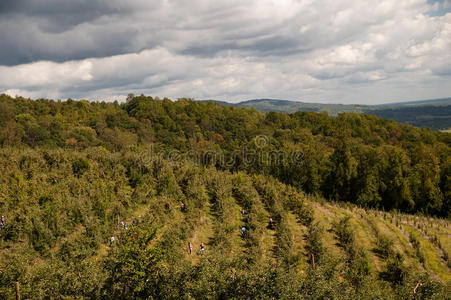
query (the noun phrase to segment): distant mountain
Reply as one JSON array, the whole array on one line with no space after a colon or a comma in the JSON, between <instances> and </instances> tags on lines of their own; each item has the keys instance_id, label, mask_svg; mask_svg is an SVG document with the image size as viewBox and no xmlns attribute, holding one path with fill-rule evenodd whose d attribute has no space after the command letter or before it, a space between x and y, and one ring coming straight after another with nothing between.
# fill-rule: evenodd
<instances>
[{"instance_id":1,"label":"distant mountain","mask_svg":"<svg viewBox=\"0 0 451 300\"><path fill-rule=\"evenodd\" d=\"M442 130L451 129L451 105L403 105L401 106L386 106L383 108L367 111L364 113L372 114L385 119L391 119L401 123L409 124L413 126L422 128L427 127L436 130Z\"/></svg>"},{"instance_id":2,"label":"distant mountain","mask_svg":"<svg viewBox=\"0 0 451 300\"><path fill-rule=\"evenodd\" d=\"M350 112L370 114L373 114L386 119L391 119L401 123L409 124L416 127L428 127L435 130L445 130L451 128L451 98L443 98L439 99L435 99L393 103L377 105L343 104L331 104L313 103L275 99L256 99L248 100L237 103L229 103L224 101L212 100L203 100L203 102L211 102L222 105L251 108L264 112L274 112L293 113L297 111L309 111L318 112L325 111L332 116L336 116L340 113Z\"/></svg>"},{"instance_id":3,"label":"distant mountain","mask_svg":"<svg viewBox=\"0 0 451 300\"><path fill-rule=\"evenodd\" d=\"M427 105L440 106L444 106L451 105L451 98L440 98L438 99L420 100L416 101L402 102L383 104L377 105L380 106L423 106Z\"/></svg>"},{"instance_id":4,"label":"distant mountain","mask_svg":"<svg viewBox=\"0 0 451 300\"><path fill-rule=\"evenodd\" d=\"M234 105L237 106L252 108L251 107L261 111L267 112L271 111L288 113L292 113L298 111L316 111L314 112L327 111L331 115L335 116L339 113L344 112L358 112L360 113L367 109L370 109L370 106L364 105L355 105L333 104L310 103L294 101L273 99L256 99L244 101Z\"/></svg>"},{"instance_id":5,"label":"distant mountain","mask_svg":"<svg viewBox=\"0 0 451 300\"><path fill-rule=\"evenodd\" d=\"M222 105L231 106L235 106L233 105L235 104L231 103L225 101L215 100L199 100L199 102L212 103Z\"/></svg>"}]
</instances>

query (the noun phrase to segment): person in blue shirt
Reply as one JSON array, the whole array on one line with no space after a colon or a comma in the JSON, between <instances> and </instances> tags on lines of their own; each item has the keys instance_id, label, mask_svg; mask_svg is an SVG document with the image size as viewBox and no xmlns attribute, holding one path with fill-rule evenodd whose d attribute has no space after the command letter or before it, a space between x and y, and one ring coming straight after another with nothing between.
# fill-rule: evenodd
<instances>
[{"instance_id":1,"label":"person in blue shirt","mask_svg":"<svg viewBox=\"0 0 451 300\"><path fill-rule=\"evenodd\" d=\"M241 233L244 238L246 232L246 228L244 225L241 229Z\"/></svg>"}]
</instances>

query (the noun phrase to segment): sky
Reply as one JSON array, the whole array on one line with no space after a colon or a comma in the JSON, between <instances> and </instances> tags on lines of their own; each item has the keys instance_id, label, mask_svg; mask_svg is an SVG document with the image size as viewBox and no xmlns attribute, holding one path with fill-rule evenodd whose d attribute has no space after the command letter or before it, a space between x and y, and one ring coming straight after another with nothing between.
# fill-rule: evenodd
<instances>
[{"instance_id":1,"label":"sky","mask_svg":"<svg viewBox=\"0 0 451 300\"><path fill-rule=\"evenodd\" d=\"M72 99L87 99L99 101L123 100L129 93L150 95L175 99L186 97L198 99L212 99L233 102L262 98L285 99L305 102L374 104L446 97L451 97L451 0L329 0L229 0L223 1L189 0L0 0L0 93L35 98Z\"/></svg>"}]
</instances>

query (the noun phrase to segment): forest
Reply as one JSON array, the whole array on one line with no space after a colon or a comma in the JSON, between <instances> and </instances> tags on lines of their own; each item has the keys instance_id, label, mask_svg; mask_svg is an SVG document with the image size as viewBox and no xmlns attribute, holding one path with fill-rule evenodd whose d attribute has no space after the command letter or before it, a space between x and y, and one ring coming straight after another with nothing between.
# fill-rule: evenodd
<instances>
[{"instance_id":1,"label":"forest","mask_svg":"<svg viewBox=\"0 0 451 300\"><path fill-rule=\"evenodd\" d=\"M219 170L242 171L252 174L267 174L285 183L311 194L321 195L330 200L350 202L365 207L447 217L450 211L451 189L451 134L427 129L419 129L369 115L346 113L331 118L327 113L299 112L288 114L270 112L265 114L251 109L229 107L183 99L174 102L166 99L130 95L127 103L91 103L87 101L56 101L40 99L36 101L0 95L0 143L2 147L64 149L82 150L92 147L102 147L109 152L138 151L151 147L153 151L165 156L172 153L172 159L183 156L195 156L198 163L206 166L213 165ZM259 138L264 143L258 144Z\"/></svg>"},{"instance_id":2,"label":"forest","mask_svg":"<svg viewBox=\"0 0 451 300\"><path fill-rule=\"evenodd\" d=\"M267 299L449 299L451 279L450 241L451 159L450 150L451 134L404 125L374 116L346 113L333 117L317 112L262 113L252 109L230 107L188 99L172 100L130 95L125 103L37 100L0 95L0 212L6 220L0 228L0 298L13 299L15 283L19 283L23 298L96 299L100 298L215 299L244 298Z\"/></svg>"}]
</instances>

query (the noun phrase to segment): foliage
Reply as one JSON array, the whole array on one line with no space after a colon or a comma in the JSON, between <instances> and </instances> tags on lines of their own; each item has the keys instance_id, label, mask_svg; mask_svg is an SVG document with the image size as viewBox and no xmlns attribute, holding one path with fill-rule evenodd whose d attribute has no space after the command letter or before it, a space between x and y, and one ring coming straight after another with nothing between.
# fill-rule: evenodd
<instances>
[{"instance_id":1,"label":"foliage","mask_svg":"<svg viewBox=\"0 0 451 300\"><path fill-rule=\"evenodd\" d=\"M335 215L321 215L321 209L327 210L322 194L337 200L356 203L362 206L446 215L449 202L449 135L416 129L369 116L341 115L336 118L314 113L277 114L225 107L183 99L176 102L141 96L129 98L126 104L75 101L28 100L0 95L0 210L7 223L0 230L0 298L12 298L15 281L20 282L23 298L263 298L267 299L326 298L408 298L419 279L424 283L418 292L427 299L446 295L445 285L422 274L410 275L401 256L396 255L391 241L378 234L374 245L381 250L382 270L376 272L369 268L370 254L364 251L356 237L351 219ZM247 161L246 151L235 151L244 146L262 156L282 149L296 155L296 165L284 156L276 165L269 160ZM173 150L181 154L190 150L224 154L223 159L209 158L195 162L192 157L175 159ZM262 144L255 143L255 137L261 133L266 136ZM191 255L186 252L187 242L195 242ZM241 226L248 228L246 238L239 237ZM267 228L269 216L274 220L273 230ZM180 202L186 203L186 211L180 212ZM205 254L200 252L200 242L205 244Z\"/></svg>"},{"instance_id":2,"label":"foliage","mask_svg":"<svg viewBox=\"0 0 451 300\"><path fill-rule=\"evenodd\" d=\"M450 134L415 128L372 116L343 113L334 118L324 113L298 112L289 115L272 112L265 114L252 110L182 99L175 102L165 99L131 95L125 104L43 100L31 100L0 95L0 103L3 111L0 134L0 145L79 149L102 146L110 151L125 151L134 147L163 151L163 155L175 152L189 156L193 154L197 163L214 166L220 169L235 170L271 175L283 182L313 194L321 194L330 199L351 202L362 206L388 210L395 209L407 212L422 212L428 214L447 216L449 212L450 176ZM80 161L74 161L74 172L83 172L88 167ZM260 135L266 136L265 145L257 145L255 138Z\"/></svg>"}]
</instances>

